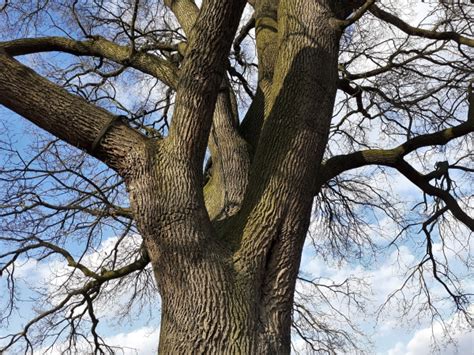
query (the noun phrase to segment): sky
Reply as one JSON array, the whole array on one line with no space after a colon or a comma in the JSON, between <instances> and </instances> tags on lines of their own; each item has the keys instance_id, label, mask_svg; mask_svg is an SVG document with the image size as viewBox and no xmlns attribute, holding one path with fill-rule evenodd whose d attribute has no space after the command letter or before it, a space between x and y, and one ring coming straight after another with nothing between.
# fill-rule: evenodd
<instances>
[{"instance_id":1,"label":"sky","mask_svg":"<svg viewBox=\"0 0 474 355\"><path fill-rule=\"evenodd\" d=\"M441 341L438 349L433 348L433 339L442 340L444 335L441 324L436 323L432 325L429 318L424 316L418 319L419 309L415 305L406 318L399 319L400 312L395 301L376 319L377 311L388 295L403 283L405 277L402 266L410 266L418 259L420 251L412 240L398 249L394 247L377 251L378 255L367 259L368 263L356 263L334 259L324 260L313 250L309 238L303 253L301 273L305 278L322 277L329 280L340 281L355 277L361 278L367 282L367 314L358 313L356 309L351 315L352 320L371 336L373 344L371 352L378 355L422 355L427 354L460 355L472 353L474 346L474 331L466 331L467 325L459 315L455 313L448 316L445 326L451 327L452 340ZM152 300L150 307L144 310L137 306L133 311L134 317L117 320L115 316L126 304L127 294L122 294L112 302L108 299L101 300L100 319L100 328L108 344L116 346L127 345L122 354L156 354L159 325L159 299ZM31 309L34 303L28 300L28 296L34 296L29 290L31 286L42 284L50 285L51 288L65 281L60 277L65 265L56 260L39 262L31 261L19 262L17 268L20 278L19 286L22 290L24 309ZM393 193L402 199L409 200L419 195L419 191L404 178L394 174L385 181L375 182L382 185L386 184L391 187ZM18 137L25 137L24 130L29 131L31 127L20 118L4 108L0 108L0 117ZM92 254L88 254L84 261L89 265L96 265L104 254L110 251L117 239L113 233L108 233ZM368 221L374 224L371 238L381 245L396 233L397 229L388 220L382 222L375 227L375 221ZM409 6L405 7L404 18L415 24L420 20L419 15L430 5L421 1L406 1ZM446 256L455 266L458 257L472 252L473 244L464 245L449 237L445 242L454 251ZM31 310L22 313L23 318L17 317L7 328L0 328L0 336L17 329L32 315ZM138 85L132 89L128 86L117 93L125 98L132 97L129 93L133 91L135 95L140 95L144 88ZM37 349L34 353L55 355L59 353L59 348L47 349ZM305 354L304 345L301 339L294 337L295 348ZM474 280L468 278L463 280L465 288L474 292ZM321 230L316 221L311 224L310 233L318 234ZM22 138L17 141L17 149L26 150L26 139ZM4 279L0 279L0 295L4 294L6 285ZM432 284L434 294L442 295L442 290L437 286ZM305 286L301 281L298 285L298 290L305 291ZM439 241L435 246L435 251L441 252ZM448 315L449 305L444 305L446 309L440 310ZM458 233L468 233L462 227ZM409 292L407 297L414 297Z\"/></svg>"},{"instance_id":2,"label":"sky","mask_svg":"<svg viewBox=\"0 0 474 355\"><path fill-rule=\"evenodd\" d=\"M422 319L418 322L397 319L398 312L395 306L389 306L377 323L369 310L368 315L352 313L351 318L372 336L374 343L371 351L378 355L390 355L469 354L473 347L474 331L466 332L466 325L461 318L455 315L447 319L448 326L452 326L451 334L454 342L442 345L438 350L432 349L433 337L440 341L444 335L440 324L430 325L429 319ZM400 273L400 264L409 264L416 258L408 247L401 247L399 251L392 250L383 255L372 266L364 266L347 263L327 263L316 255L308 243L304 251L301 269L301 274L306 278L317 275L336 282L355 276L363 279L369 283L372 295L368 306L368 310L378 308L389 293L398 287L403 281L403 277ZM98 315L101 324L100 329L105 337L106 343L113 346L126 346L122 354L156 354L159 323L157 317L159 313L159 299L154 300L151 309L146 311L135 309L131 313L135 313L135 319L131 321L126 319L117 323L114 316L123 306L127 295L122 295L123 299L101 300ZM27 296L29 286L44 282L52 287L63 282L64 278L54 276L64 271L64 263L58 261L36 262L31 260L17 267L20 287L27 293L22 296ZM96 252L88 255L83 262L89 266L97 265L103 255L110 251L117 240L112 236L103 242ZM46 354L55 355L60 353L58 348L45 350L37 349L34 354ZM295 346L303 354L307 353L301 339L294 338ZM23 319L17 319L10 328L12 330L25 321L31 313L26 312ZM474 292L474 283L471 279L467 285ZM145 315L149 310L152 314L151 320ZM416 316L416 307L409 316ZM25 307L31 307L30 302L25 302ZM0 291L5 286L0 283ZM300 283L298 288L305 288ZM126 243L122 248L128 248ZM5 328L0 333L5 334ZM139 318L143 313L143 319Z\"/></svg>"}]
</instances>

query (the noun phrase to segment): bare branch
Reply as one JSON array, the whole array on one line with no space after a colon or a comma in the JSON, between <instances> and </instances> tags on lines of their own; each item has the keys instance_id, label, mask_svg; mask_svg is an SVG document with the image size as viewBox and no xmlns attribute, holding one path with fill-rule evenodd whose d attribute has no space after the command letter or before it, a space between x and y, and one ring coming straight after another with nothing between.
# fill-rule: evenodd
<instances>
[{"instance_id":1,"label":"bare branch","mask_svg":"<svg viewBox=\"0 0 474 355\"><path fill-rule=\"evenodd\" d=\"M0 42L0 51L3 50L8 54L12 56L17 56L43 52L58 51L80 56L95 56L108 59L117 63L129 66L160 79L167 85L174 88L176 87L178 78L177 69L173 64L152 54L137 52L131 56L131 47L123 46L117 44L99 36L95 36L87 41L78 41L67 38L61 37L26 38L5 42ZM153 49L160 49L160 46L153 44ZM164 45L162 49L169 49L169 45Z\"/></svg>"},{"instance_id":2,"label":"bare branch","mask_svg":"<svg viewBox=\"0 0 474 355\"><path fill-rule=\"evenodd\" d=\"M366 0L364 4L358 8L355 12L353 12L349 18L345 20L338 20L337 22L341 29L344 29L348 27L358 21L370 8L375 2L377 0Z\"/></svg>"},{"instance_id":3,"label":"bare branch","mask_svg":"<svg viewBox=\"0 0 474 355\"><path fill-rule=\"evenodd\" d=\"M28 119L32 122L74 146L87 150L92 155L102 160L115 169L123 172L126 167L122 165L125 156L129 154L132 146L136 149L145 143L146 139L123 122L118 121L111 127L100 145L100 149L93 151L92 146L95 139L106 123L111 121L112 115L103 109L95 106L46 80L33 71L7 55L0 53L0 103Z\"/></svg>"},{"instance_id":4,"label":"bare branch","mask_svg":"<svg viewBox=\"0 0 474 355\"><path fill-rule=\"evenodd\" d=\"M474 47L474 39L463 36L458 33L454 32L438 32L435 30L427 30L412 26L402 20L394 15L387 12L375 5L370 6L370 12L374 15L382 20L387 22L395 26L404 32L410 35L422 37L431 39L440 40L445 40L454 41L459 44L465 45L470 47Z\"/></svg>"},{"instance_id":5,"label":"bare branch","mask_svg":"<svg viewBox=\"0 0 474 355\"><path fill-rule=\"evenodd\" d=\"M429 134L419 135L392 149L373 149L365 150L344 155L340 155L332 157L322 164L321 178L318 184L323 183L340 174L345 171L368 165L382 165L394 167L402 160L402 158L415 150L424 147L438 145L443 145L454 139L464 136L470 133L474 132L474 121L469 120L457 126Z\"/></svg>"}]
</instances>

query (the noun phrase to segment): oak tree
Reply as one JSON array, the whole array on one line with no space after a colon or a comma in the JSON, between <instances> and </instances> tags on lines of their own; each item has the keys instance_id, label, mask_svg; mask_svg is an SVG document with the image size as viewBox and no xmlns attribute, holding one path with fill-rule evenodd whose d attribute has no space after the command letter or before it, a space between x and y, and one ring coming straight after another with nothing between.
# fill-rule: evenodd
<instances>
[{"instance_id":1,"label":"oak tree","mask_svg":"<svg viewBox=\"0 0 474 355\"><path fill-rule=\"evenodd\" d=\"M357 304L362 296L349 281L338 284L298 275L304 242L312 238L317 258L363 259L361 254L379 249L368 230L381 215L397 227L384 247L416 242L422 250L398 292L415 279L418 297L436 317L437 301L429 296L433 283L439 285L456 310L469 319L470 296L445 257L434 251L434 243L454 235L465 243L474 228L472 213L472 133L474 129L474 99L472 88L473 8L467 1L435 1L422 7L429 10L415 24L403 18L396 1L354 0L205 0L199 5L192 0L4 1L0 8L0 103L40 128L29 154L18 152L5 130L1 140L0 271L7 284L0 324L8 323L20 301L15 284L15 266L24 259L59 260L69 271L52 293L44 289L44 301L37 314L18 331L2 338L3 351L22 348L27 352L60 339L71 353L85 340L93 353L114 352L101 338L96 302L120 296L122 291L133 289L130 305L148 302L159 293L161 304L160 354L289 354L291 349L291 329L307 343L309 352L355 351L359 346L347 328L329 328L314 307L340 295ZM389 190L377 187L376 180L394 172L403 176L421 191L414 199L401 204ZM94 265L87 263L87 255L109 234L119 235L113 248ZM295 288L298 278L308 292ZM351 315L339 315L350 326ZM312 218L317 222L307 234Z\"/></svg>"}]
</instances>

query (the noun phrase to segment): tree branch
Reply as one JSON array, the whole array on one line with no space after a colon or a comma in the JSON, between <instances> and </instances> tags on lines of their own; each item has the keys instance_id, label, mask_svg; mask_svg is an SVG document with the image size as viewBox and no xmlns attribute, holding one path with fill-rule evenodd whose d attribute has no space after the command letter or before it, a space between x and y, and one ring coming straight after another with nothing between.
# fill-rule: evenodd
<instances>
[{"instance_id":1,"label":"tree branch","mask_svg":"<svg viewBox=\"0 0 474 355\"><path fill-rule=\"evenodd\" d=\"M429 30L423 29L416 27L410 25L399 18L383 10L376 5L372 5L369 11L375 16L382 20L395 26L404 32L410 35L422 37L437 40L444 40L455 41L456 43L472 47L474 47L474 39L462 36L458 33L453 31L445 32L438 32L433 30Z\"/></svg>"},{"instance_id":2,"label":"tree branch","mask_svg":"<svg viewBox=\"0 0 474 355\"><path fill-rule=\"evenodd\" d=\"M278 9L280 0L262 0L255 3L255 31L258 60L258 84L257 91L247 112L243 120L240 128L242 135L255 151L257 147L264 119L265 114L268 113L274 71L279 48L278 39Z\"/></svg>"},{"instance_id":3,"label":"tree branch","mask_svg":"<svg viewBox=\"0 0 474 355\"><path fill-rule=\"evenodd\" d=\"M212 168L208 172L211 178L207 181L204 191L205 204L211 220L226 218L237 212L244 194L247 182L248 168L248 155L246 144L237 131L238 119L238 114L235 102L235 94L228 80L224 78L219 91L213 116L212 125L208 146L211 152ZM172 11L185 32L189 37L199 14L199 9L193 0L165 0L165 3Z\"/></svg>"},{"instance_id":4,"label":"tree branch","mask_svg":"<svg viewBox=\"0 0 474 355\"><path fill-rule=\"evenodd\" d=\"M204 189L206 206L211 220L221 220L229 217L236 213L240 208L245 192L247 184L249 168L249 156L246 142L239 134L237 130L238 120L238 110L233 90L227 80L223 80L223 83L219 92L214 113L212 127L208 146L211 154L212 166L210 173L210 178Z\"/></svg>"},{"instance_id":5,"label":"tree branch","mask_svg":"<svg viewBox=\"0 0 474 355\"><path fill-rule=\"evenodd\" d=\"M182 27L185 33L185 34L189 35L195 23L199 13L199 9L193 0L164 0L165 5L169 7L176 17L179 23Z\"/></svg>"},{"instance_id":6,"label":"tree branch","mask_svg":"<svg viewBox=\"0 0 474 355\"><path fill-rule=\"evenodd\" d=\"M210 129L218 91L221 84L230 47L237 28L240 17L246 2L242 0L230 0L228 1L214 1L204 2L203 6L189 36L189 44L182 67L177 91L175 109L170 129L169 140L170 145L174 151L187 157L194 157L190 160L194 165L194 169L201 169Z\"/></svg>"},{"instance_id":7,"label":"tree branch","mask_svg":"<svg viewBox=\"0 0 474 355\"><path fill-rule=\"evenodd\" d=\"M342 29L344 29L348 27L359 20L369 9L375 2L377 0L368 0L354 12L351 15L351 17L345 20L338 20L337 22L341 28Z\"/></svg>"},{"instance_id":8,"label":"tree branch","mask_svg":"<svg viewBox=\"0 0 474 355\"><path fill-rule=\"evenodd\" d=\"M391 167L396 169L428 195L437 197L444 201L455 217L462 222L472 230L474 230L474 219L469 216L463 211L449 192L433 186L429 183L432 174L422 175L403 159L407 155L411 152L422 147L437 145L444 145L453 139L461 137L470 133L474 132L473 103L473 96L470 89L469 96L470 107L467 121L457 126L439 131L434 133L417 136L392 149L372 149L360 151L345 155L334 156L322 164L320 178L316 185L317 192L324 183L345 171L369 165L381 165Z\"/></svg>"},{"instance_id":9,"label":"tree branch","mask_svg":"<svg viewBox=\"0 0 474 355\"><path fill-rule=\"evenodd\" d=\"M468 120L460 125L442 130L434 133L417 136L394 148L390 149L370 149L356 152L344 155L340 155L332 157L322 164L319 184L323 184L343 172L353 169L369 165L383 165L393 167L397 164L407 155L417 149L428 146L443 145L456 138L458 138L470 133L474 132L474 120Z\"/></svg>"},{"instance_id":10,"label":"tree branch","mask_svg":"<svg viewBox=\"0 0 474 355\"><path fill-rule=\"evenodd\" d=\"M404 160L402 160L394 166L397 170L418 187L424 192L431 196L437 197L444 201L446 205L455 217L462 222L474 232L474 219L472 218L463 211L456 201L449 192L435 187L428 183L427 179Z\"/></svg>"},{"instance_id":11,"label":"tree branch","mask_svg":"<svg viewBox=\"0 0 474 355\"><path fill-rule=\"evenodd\" d=\"M3 50L11 56L17 56L43 52L58 51L79 56L94 56L107 59L120 64L127 65L157 78L167 85L174 88L176 87L178 79L177 69L173 64L154 55L141 52L136 52L130 57L131 49L127 46L122 46L95 35L92 39L84 41L78 41L62 37L24 38L6 42L0 42L0 51Z\"/></svg>"},{"instance_id":12,"label":"tree branch","mask_svg":"<svg viewBox=\"0 0 474 355\"><path fill-rule=\"evenodd\" d=\"M356 98L356 102L358 111L362 113L364 117L371 118L370 114L368 113L363 104L362 97L362 90L360 86L352 87L350 84L352 83L347 79L343 78L338 80L338 89L339 89L352 96Z\"/></svg>"},{"instance_id":13,"label":"tree branch","mask_svg":"<svg viewBox=\"0 0 474 355\"><path fill-rule=\"evenodd\" d=\"M28 335L31 327L36 324L62 310L65 310L71 303L75 296L82 296L87 302L88 306L87 308L93 321L95 317L92 313L92 303L91 294L97 295L102 285L112 280L124 277L137 271L143 270L147 266L150 261L148 254L142 251L137 259L129 264L114 270L106 270L99 275L73 259L69 252L64 249L50 243L37 239L38 244L29 246L29 249L40 247L44 247L50 249L66 258L68 265L81 270L85 276L93 279L84 284L82 287L69 290L62 300L58 304L43 312L31 320L24 326L22 331L15 334L11 334L4 338L10 338L9 342L5 344L3 348L0 348L0 353L9 349L23 337L29 344ZM92 330L97 347L97 334L95 334L95 328L94 324ZM17 250L16 257L22 251L23 250ZM8 254L0 255L1 258ZM98 324L96 319L95 325ZM83 304L80 301L79 305Z\"/></svg>"},{"instance_id":14,"label":"tree branch","mask_svg":"<svg viewBox=\"0 0 474 355\"><path fill-rule=\"evenodd\" d=\"M125 174L131 162L126 159L132 151L136 152L143 147L147 139L119 119L111 126L99 144L96 150L92 149L93 142L106 123L111 121L112 115L104 109L93 105L45 79L29 68L12 58L0 50L0 103L15 112L29 120L36 125L72 145L85 150L93 156L99 159L120 173Z\"/></svg>"}]
</instances>

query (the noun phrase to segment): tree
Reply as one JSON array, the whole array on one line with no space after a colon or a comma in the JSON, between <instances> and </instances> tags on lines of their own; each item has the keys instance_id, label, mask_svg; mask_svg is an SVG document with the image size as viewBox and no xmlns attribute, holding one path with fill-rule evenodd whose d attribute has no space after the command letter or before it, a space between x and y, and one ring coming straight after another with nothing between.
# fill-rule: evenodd
<instances>
[{"instance_id":1,"label":"tree","mask_svg":"<svg viewBox=\"0 0 474 355\"><path fill-rule=\"evenodd\" d=\"M0 269L9 282L9 297L2 321L6 321L15 309L15 263L26 257L38 259L61 257L72 273L58 288L47 309L43 310L20 331L7 337L4 351L22 344L27 352L39 342L68 333L70 350L83 338L90 339L94 353L109 351L98 333L95 302L104 295L108 283L116 288L135 287L133 302L159 292L161 299L160 354L210 353L289 354L292 324L313 350L334 353L339 346L351 350L357 345L346 331L328 329L316 321L310 307L293 299L302 251L312 215L322 220L317 230L324 239L323 253L355 258L366 248L377 249L366 233L368 210L376 219L383 214L398 226L400 233L389 242L397 246L418 227L423 231L423 252L401 289L411 280L419 282L419 295L436 316L436 301L430 298L429 276L442 287L457 311L469 318L470 297L446 261L433 251L435 241L463 226L473 231L471 176L474 97L470 88L472 49L472 11L466 1L432 3L423 25L414 26L395 15L396 3L352 0L314 0L204 1L200 7L191 0L64 1L4 2L1 12L5 41L0 43L0 103L58 138L47 142L40 140L30 161L21 160L6 138L2 141L3 169L2 223ZM414 203L410 219L387 193L373 186L372 179L394 169L421 190L419 203ZM105 229L121 235L112 251L95 267L86 266L85 255L95 246ZM146 84L145 96L133 98L116 95L119 82ZM300 278L310 286L327 287L357 302L358 293ZM46 52L27 63L14 57ZM42 323L41 336L31 339L29 334ZM136 245L131 240L136 232L142 241ZM82 333L83 324L87 324L90 336ZM436 161L442 152L448 159ZM151 271L158 289L151 284ZM64 53L55 57L48 52Z\"/></svg>"}]
</instances>

